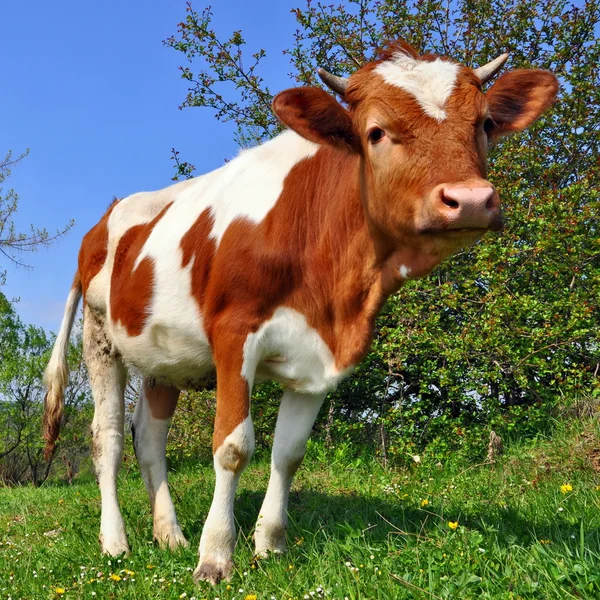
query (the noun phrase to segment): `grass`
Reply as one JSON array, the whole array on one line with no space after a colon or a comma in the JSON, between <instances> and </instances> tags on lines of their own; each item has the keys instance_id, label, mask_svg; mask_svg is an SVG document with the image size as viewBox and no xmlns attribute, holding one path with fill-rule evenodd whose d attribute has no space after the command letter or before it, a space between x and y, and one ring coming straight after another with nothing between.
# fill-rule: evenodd
<instances>
[{"instance_id":1,"label":"grass","mask_svg":"<svg viewBox=\"0 0 600 600\"><path fill-rule=\"evenodd\" d=\"M183 529L192 548L173 552L159 550L151 541L151 517L143 483L134 466L124 470L120 479L120 496L132 551L131 557L112 559L100 555L97 539L99 523L99 492L92 477L77 479L72 487L58 482L39 488L0 488L0 598L27 599L81 598L156 599L194 598L210 600L316 598L354 599L519 598L600 598L600 476L597 461L600 431L592 420L561 424L553 438L511 444L496 465L464 465L456 458L440 466L423 461L408 471L383 470L380 466L333 455L326 462L318 459L322 452L311 451L296 480L290 501L289 553L282 559L253 560L251 536L268 477L268 462L253 463L242 479L235 506L240 529L235 556L237 569L232 580L212 588L207 584L194 586L191 573L196 564L196 549L212 495L213 475L210 466L187 467L170 474L172 490Z\"/></svg>"}]
</instances>

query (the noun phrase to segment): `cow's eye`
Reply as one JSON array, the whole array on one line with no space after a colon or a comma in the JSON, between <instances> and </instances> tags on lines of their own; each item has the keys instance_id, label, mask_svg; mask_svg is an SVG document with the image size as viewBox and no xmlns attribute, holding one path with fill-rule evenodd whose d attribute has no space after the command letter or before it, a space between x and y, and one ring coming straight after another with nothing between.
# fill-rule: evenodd
<instances>
[{"instance_id":1,"label":"cow's eye","mask_svg":"<svg viewBox=\"0 0 600 600\"><path fill-rule=\"evenodd\" d=\"M483 124L483 128L485 133L489 136L493 130L495 125L494 121L491 117L487 117L489 118L486 118Z\"/></svg>"},{"instance_id":2,"label":"cow's eye","mask_svg":"<svg viewBox=\"0 0 600 600\"><path fill-rule=\"evenodd\" d=\"M381 128L375 127L368 132L368 139L371 144L376 144L382 140L385 136L385 133Z\"/></svg>"}]
</instances>

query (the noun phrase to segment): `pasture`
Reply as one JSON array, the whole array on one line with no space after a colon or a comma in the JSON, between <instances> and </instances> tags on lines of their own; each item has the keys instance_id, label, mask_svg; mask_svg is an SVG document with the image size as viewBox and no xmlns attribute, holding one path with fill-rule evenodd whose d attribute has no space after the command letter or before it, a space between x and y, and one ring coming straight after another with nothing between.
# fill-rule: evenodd
<instances>
[{"instance_id":1,"label":"pasture","mask_svg":"<svg viewBox=\"0 0 600 600\"><path fill-rule=\"evenodd\" d=\"M0 362L0 482L0 551L0 600L102 598L223 600L526 599L600 598L600 427L596 420L600 395L599 242L600 3L528 0L435 3L350 0L328 6L308 1L303 8L284 7L293 24L274 12L288 3L267 2L248 25L239 21L252 3L197 11L187 2L165 33L166 19L145 5L161 28L135 27L139 17L84 21L85 7L14 12L14 23L28 22L31 52L15 52L24 42L6 34L8 63L26 78L8 78L6 144L46 152L18 184L30 209L16 221L17 193L1 186L29 151L0 154ZM161 97L153 112L143 112L169 83L160 79L160 62L151 51L160 41L179 57L179 108L208 108L222 128L166 120L174 99ZM73 226L78 223L65 254L43 262L23 294L13 287L11 267L23 266L21 254L53 243ZM168 437L169 485L188 548L167 552L152 541L152 517L140 467L153 499L156 528L163 540L179 539L165 482L164 443L180 390L203 383L208 390L183 394ZM131 436L125 436L125 461L118 477L120 509L114 493L123 440L123 394L130 411L139 387L125 384L123 365L134 365L146 377L133 419L139 468ZM51 310L60 300L81 238L89 228L58 337L46 332L33 308ZM318 419L307 456L291 489L287 555L256 560L255 552L280 548L289 487L322 397L336 385ZM170 180L150 158L170 149L177 183L166 191L127 196L134 189L162 189ZM503 436L505 452L493 463L483 460L491 429ZM254 379L274 380L286 386L279 434L273 435L280 389L265 383L253 390ZM69 335L83 294L85 319L70 344ZM271 445L275 447L275 478L265 502ZM103 488L102 555L98 539L101 500L91 456ZM47 449L56 461L45 464L40 436L44 411ZM71 81L55 78L55 65L69 65ZM32 82L29 55L43 58ZM212 387L213 365L218 371L218 412ZM237 480L255 446L257 451L238 488ZM576 409L565 410L565 399L583 398ZM111 196L122 198L97 221ZM202 562L193 581L202 530ZM210 455L212 426L217 485ZM93 422L95 451L85 433ZM265 59L286 57L287 68ZM486 84L505 62L505 74ZM30 217L41 227L20 228ZM92 387L98 411L92 423ZM321 90L318 76L335 94ZM118 555L130 543L131 556Z\"/></svg>"},{"instance_id":2,"label":"pasture","mask_svg":"<svg viewBox=\"0 0 600 600\"><path fill-rule=\"evenodd\" d=\"M327 452L319 442L310 443L308 454L295 482L290 501L289 552L284 557L253 561L252 529L268 478L268 457L258 455L242 478L234 506L239 527L233 579L212 588L207 582L194 586L192 575L201 528L210 506L214 479L212 464L190 465L170 473L171 488L184 533L190 541L190 549L164 552L151 542L152 525L146 490L130 453L119 478L119 490L132 552L130 557L111 558L100 555L97 535L100 512L99 490L92 476L83 474L71 486L57 481L40 487L0 488L0 597L18 599L67 598L171 599L182 598L237 600L333 598L337 599L534 598L597 598L600 593L600 477L597 466L600 428L594 420L559 421L552 437L513 441L495 465L467 464L457 460L436 464L424 457L407 470L384 470L370 457L355 458L344 450Z\"/></svg>"}]
</instances>

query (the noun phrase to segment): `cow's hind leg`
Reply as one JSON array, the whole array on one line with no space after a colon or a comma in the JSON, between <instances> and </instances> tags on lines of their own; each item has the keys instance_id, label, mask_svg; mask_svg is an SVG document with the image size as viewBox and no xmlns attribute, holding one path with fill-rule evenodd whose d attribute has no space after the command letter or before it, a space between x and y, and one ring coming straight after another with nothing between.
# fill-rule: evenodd
<instances>
[{"instance_id":1,"label":"cow's hind leg","mask_svg":"<svg viewBox=\"0 0 600 600\"><path fill-rule=\"evenodd\" d=\"M134 440L134 447L140 468L150 499L153 515L153 538L163 547L175 548L188 545L179 525L167 483L166 448L167 436L172 416L176 408L179 392L178 388L153 383L145 378L135 411L131 427Z\"/></svg>"},{"instance_id":2,"label":"cow's hind leg","mask_svg":"<svg viewBox=\"0 0 600 600\"><path fill-rule=\"evenodd\" d=\"M230 578L234 566L232 558L236 537L233 507L236 488L241 474L249 462L254 450L254 430L249 409L249 399L252 383L243 374L253 379L254 373L253 369L243 367L244 363L242 355L243 340L239 341L226 339L214 343L214 351L217 373L217 407L213 440L213 457L216 479L213 500L202 533L199 550L199 563L194 573L195 580L205 580L215 584L221 580Z\"/></svg>"},{"instance_id":3,"label":"cow's hind leg","mask_svg":"<svg viewBox=\"0 0 600 600\"><path fill-rule=\"evenodd\" d=\"M269 552L282 553L286 550L287 505L293 478L304 457L306 444L325 395L312 396L286 390L282 399L278 415L272 452L271 474L266 494L258 519L254 536L256 555L265 557Z\"/></svg>"},{"instance_id":4,"label":"cow's hind leg","mask_svg":"<svg viewBox=\"0 0 600 600\"><path fill-rule=\"evenodd\" d=\"M124 389L126 377L126 371L120 358L112 352L112 346L107 334L104 317L85 306L83 333L84 351L95 408L92 425L93 445L93 459L101 494L101 516L100 539L102 551L113 556L129 552L123 519L119 508L117 494L117 475L122 460L124 429Z\"/></svg>"}]
</instances>

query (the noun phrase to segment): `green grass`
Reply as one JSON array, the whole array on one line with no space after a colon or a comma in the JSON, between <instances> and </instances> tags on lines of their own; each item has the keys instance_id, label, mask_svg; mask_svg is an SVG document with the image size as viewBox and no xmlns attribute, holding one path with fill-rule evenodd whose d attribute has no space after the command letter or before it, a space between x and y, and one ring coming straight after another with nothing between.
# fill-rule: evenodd
<instances>
[{"instance_id":1,"label":"green grass","mask_svg":"<svg viewBox=\"0 0 600 600\"><path fill-rule=\"evenodd\" d=\"M269 472L266 460L253 464L242 478L235 509L240 528L235 557L237 569L232 580L212 588L207 584L194 586L192 576L201 529L211 499L213 476L210 466L187 467L169 475L182 527L192 548L172 553L159 550L151 541L151 516L142 480L133 466L121 472L120 496L132 551L130 558L112 559L100 555L97 539L99 523L99 492L92 478L81 478L71 486L55 483L39 488L0 489L0 598L138 598L243 599L255 593L257 599L306 598L366 599L431 598L526 598L600 598L600 476L596 470L596 452L600 445L599 428L591 421L561 425L553 438L512 444L496 465L464 465L456 459L440 466L416 463L410 471L391 471L335 454L320 462L320 447L314 446L298 476L290 500L289 553L283 558L253 562L251 536ZM572 491L562 493L563 484L572 485ZM455 531L449 527L449 522L459 522Z\"/></svg>"}]
</instances>

